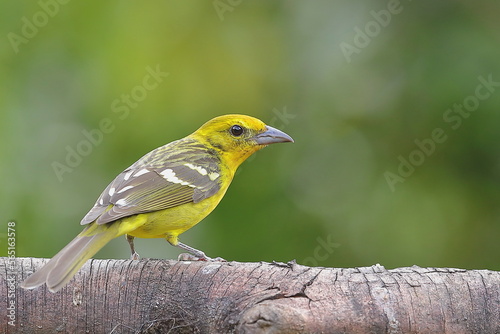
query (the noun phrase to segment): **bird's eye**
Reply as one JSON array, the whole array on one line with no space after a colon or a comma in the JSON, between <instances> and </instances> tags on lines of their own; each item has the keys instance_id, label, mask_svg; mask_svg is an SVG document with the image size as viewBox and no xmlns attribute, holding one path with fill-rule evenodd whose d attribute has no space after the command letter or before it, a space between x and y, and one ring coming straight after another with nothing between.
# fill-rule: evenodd
<instances>
[{"instance_id":1,"label":"bird's eye","mask_svg":"<svg viewBox=\"0 0 500 334\"><path fill-rule=\"evenodd\" d=\"M230 129L230 131L232 135L237 137L242 135L244 131L243 127L242 127L238 125L233 125Z\"/></svg>"}]
</instances>

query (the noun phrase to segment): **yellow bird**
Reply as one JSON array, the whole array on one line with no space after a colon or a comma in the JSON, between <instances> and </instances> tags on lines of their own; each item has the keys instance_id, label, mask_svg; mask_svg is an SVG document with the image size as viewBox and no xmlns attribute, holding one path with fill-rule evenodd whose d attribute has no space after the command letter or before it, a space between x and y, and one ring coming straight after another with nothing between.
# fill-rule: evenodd
<instances>
[{"instance_id":1,"label":"yellow bird","mask_svg":"<svg viewBox=\"0 0 500 334\"><path fill-rule=\"evenodd\" d=\"M242 115L224 115L210 120L189 136L157 148L144 156L117 176L102 193L93 207L80 222L87 227L45 265L20 284L21 288L32 289L45 283L51 293L60 290L76 273L86 261L94 255L110 240L119 236L126 235L132 254L132 259L138 259L133 242L134 237L147 238L165 238L171 245L180 247L201 260L211 260L202 252L178 241L178 236L195 225L208 215L220 202L232 180L239 165L255 152L270 144L284 142L293 142L292 138L280 130L267 126L261 121L253 117Z\"/></svg>"}]
</instances>

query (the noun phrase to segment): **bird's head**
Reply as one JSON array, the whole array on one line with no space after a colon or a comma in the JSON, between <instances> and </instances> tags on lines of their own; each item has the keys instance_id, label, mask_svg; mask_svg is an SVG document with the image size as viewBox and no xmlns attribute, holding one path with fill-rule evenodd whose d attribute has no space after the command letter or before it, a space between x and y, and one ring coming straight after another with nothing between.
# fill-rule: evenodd
<instances>
[{"instance_id":1,"label":"bird's head","mask_svg":"<svg viewBox=\"0 0 500 334\"><path fill-rule=\"evenodd\" d=\"M203 125L195 132L191 136L204 143L218 152L223 158L228 165L232 165L236 168L252 154L262 148L270 144L285 142L293 142L292 138L284 132L267 125L258 119L250 116L233 114L221 116L212 119Z\"/></svg>"}]
</instances>

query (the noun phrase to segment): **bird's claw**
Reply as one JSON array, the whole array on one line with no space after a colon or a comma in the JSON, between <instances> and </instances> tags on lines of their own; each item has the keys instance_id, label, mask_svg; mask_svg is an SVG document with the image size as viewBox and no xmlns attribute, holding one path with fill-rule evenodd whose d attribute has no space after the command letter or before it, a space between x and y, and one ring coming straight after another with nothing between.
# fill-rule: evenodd
<instances>
[{"instance_id":1,"label":"bird's claw","mask_svg":"<svg viewBox=\"0 0 500 334\"><path fill-rule=\"evenodd\" d=\"M227 262L226 260L220 257L212 258L209 257L203 254L203 256L198 256L188 253L181 253L178 257L178 261L201 261L220 262Z\"/></svg>"}]
</instances>

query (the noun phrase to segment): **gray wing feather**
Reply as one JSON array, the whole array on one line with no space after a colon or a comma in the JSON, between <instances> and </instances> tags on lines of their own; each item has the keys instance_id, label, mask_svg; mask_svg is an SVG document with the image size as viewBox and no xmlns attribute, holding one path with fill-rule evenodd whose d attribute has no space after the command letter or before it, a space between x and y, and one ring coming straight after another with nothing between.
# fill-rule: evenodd
<instances>
[{"instance_id":1,"label":"gray wing feather","mask_svg":"<svg viewBox=\"0 0 500 334\"><path fill-rule=\"evenodd\" d=\"M181 140L170 144L150 152L130 167L118 175L106 188L99 197L94 206L81 221L82 226L95 221L99 224L105 224L127 216L166 209L191 202L195 203L212 196L220 189L219 178L220 171L217 156L199 144ZM186 164L202 167L207 173L202 173L198 170L186 166ZM175 146L183 146L183 154L179 154ZM217 178L212 177L216 174Z\"/></svg>"}]
</instances>

